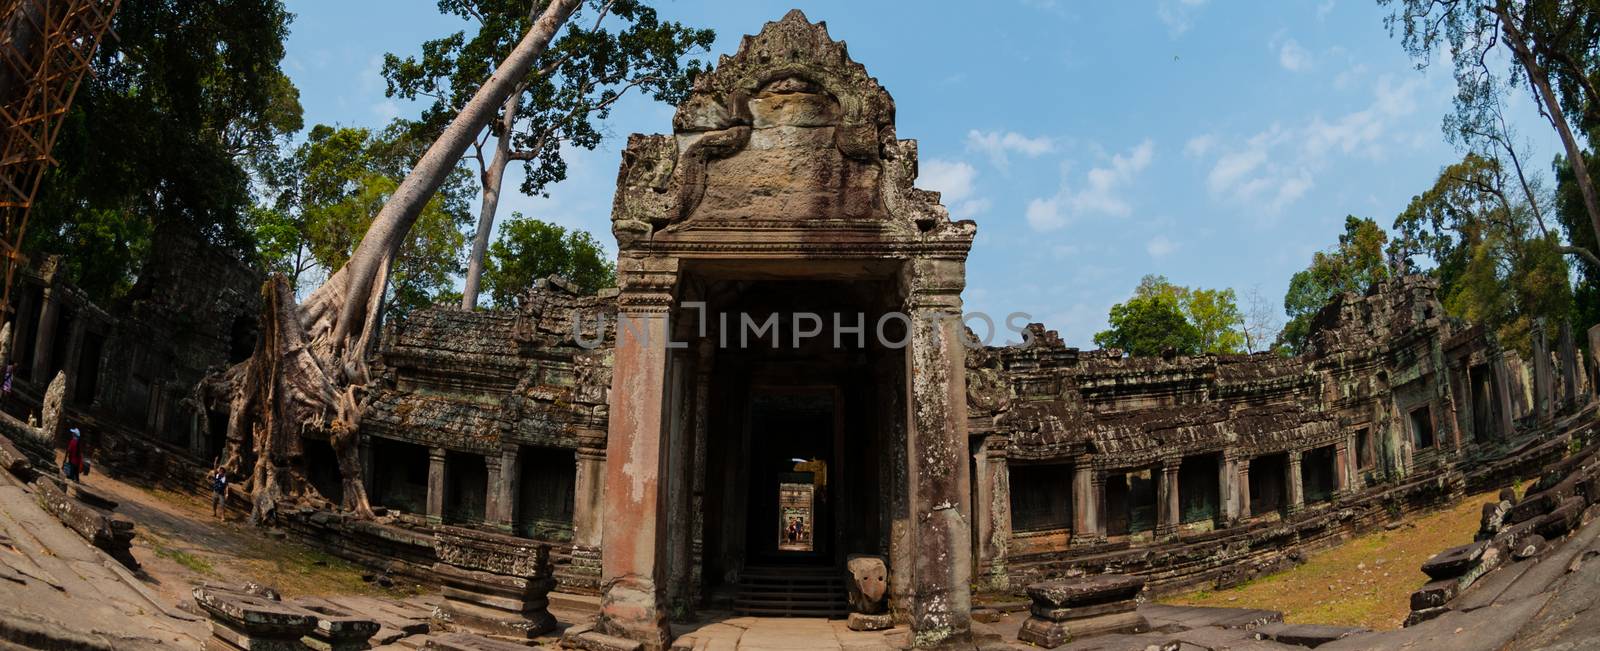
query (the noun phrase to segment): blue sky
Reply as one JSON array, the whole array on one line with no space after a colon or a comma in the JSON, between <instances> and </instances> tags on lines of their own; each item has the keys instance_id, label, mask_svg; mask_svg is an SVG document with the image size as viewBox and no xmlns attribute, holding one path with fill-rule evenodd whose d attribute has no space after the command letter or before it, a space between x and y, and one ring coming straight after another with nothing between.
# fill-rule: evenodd
<instances>
[{"instance_id":1,"label":"blue sky","mask_svg":"<svg viewBox=\"0 0 1600 651\"><path fill-rule=\"evenodd\" d=\"M1159 273L1182 285L1258 290L1278 307L1290 276L1336 240L1346 213L1373 218L1385 226L1460 153L1445 142L1439 126L1455 89L1446 64L1420 72L1383 25L1386 10L1371 0L1080 2L1049 0L992 3L751 1L711 3L657 1L662 16L717 30L712 56L733 52L741 37L796 6L827 27L897 100L897 134L920 141L920 187L942 191L953 216L977 220L980 235L968 263L967 309L999 315L1021 310L1059 331L1069 344L1089 348L1111 305L1126 298L1144 273ZM414 54L422 41L470 26L438 13L432 0L287 0L295 18L284 66L300 90L306 122L376 127L419 109L384 97L380 66L383 53ZM668 133L672 108L636 99L619 105L600 149L569 153L570 177L546 199L507 192L500 209L592 231L610 246L609 214L620 150L630 132ZM1512 121L1543 170L1559 146L1549 128L1519 95L1512 107Z\"/></svg>"}]
</instances>

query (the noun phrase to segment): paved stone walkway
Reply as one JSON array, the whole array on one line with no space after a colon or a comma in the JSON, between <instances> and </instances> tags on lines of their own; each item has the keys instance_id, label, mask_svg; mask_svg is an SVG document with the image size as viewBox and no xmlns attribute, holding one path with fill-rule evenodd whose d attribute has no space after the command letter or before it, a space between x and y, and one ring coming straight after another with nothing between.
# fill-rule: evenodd
<instances>
[{"instance_id":1,"label":"paved stone walkway","mask_svg":"<svg viewBox=\"0 0 1600 651\"><path fill-rule=\"evenodd\" d=\"M907 631L902 627L887 631L863 632L848 630L844 620L829 620L817 618L775 618L733 617L695 626L680 635L673 645L674 649L701 651L779 651L783 650L854 651L874 651L902 648Z\"/></svg>"},{"instance_id":2,"label":"paved stone walkway","mask_svg":"<svg viewBox=\"0 0 1600 651\"><path fill-rule=\"evenodd\" d=\"M125 568L67 528L37 505L31 492L8 474L0 471L0 608L6 615L0 623L9 629L8 639L37 635L41 639L74 640L77 648L135 649L158 648L199 648L210 631L204 619L169 608Z\"/></svg>"}]
</instances>

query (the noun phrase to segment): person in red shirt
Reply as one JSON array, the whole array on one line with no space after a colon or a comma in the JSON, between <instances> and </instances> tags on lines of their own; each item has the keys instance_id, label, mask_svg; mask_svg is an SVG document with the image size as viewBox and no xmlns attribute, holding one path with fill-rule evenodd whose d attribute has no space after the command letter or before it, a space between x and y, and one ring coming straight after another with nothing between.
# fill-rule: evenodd
<instances>
[{"instance_id":1,"label":"person in red shirt","mask_svg":"<svg viewBox=\"0 0 1600 651\"><path fill-rule=\"evenodd\" d=\"M81 481L80 477L84 472L84 450L85 446L82 442L80 433L77 428L70 428L71 438L67 446L66 454L67 458L64 469L68 479L75 481Z\"/></svg>"}]
</instances>

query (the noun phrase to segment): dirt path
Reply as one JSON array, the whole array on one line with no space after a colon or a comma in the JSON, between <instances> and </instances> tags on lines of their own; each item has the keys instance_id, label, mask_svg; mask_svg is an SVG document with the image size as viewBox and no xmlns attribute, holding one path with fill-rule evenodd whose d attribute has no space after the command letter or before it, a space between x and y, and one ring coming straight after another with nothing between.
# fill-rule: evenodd
<instances>
[{"instance_id":1,"label":"dirt path","mask_svg":"<svg viewBox=\"0 0 1600 651\"><path fill-rule=\"evenodd\" d=\"M1170 604L1268 609L1282 611L1287 622L1359 626L1380 630L1398 628L1409 612L1409 595L1428 580L1419 568L1424 561L1445 548L1470 542L1479 526L1482 504L1496 499L1496 491L1467 497L1448 509L1413 518L1397 529L1372 532L1313 555L1303 565L1223 591L1203 590L1162 600Z\"/></svg>"},{"instance_id":2,"label":"dirt path","mask_svg":"<svg viewBox=\"0 0 1600 651\"><path fill-rule=\"evenodd\" d=\"M290 540L270 538L264 530L249 525L240 513L230 513L227 522L220 522L211 515L210 505L201 497L160 488L144 488L101 475L88 478L93 486L119 502L116 512L137 523L133 551L143 566L142 580L174 604L190 602L192 588L203 583L239 585L250 580L274 588L286 597L303 596L363 595L402 598L415 594L417 586L383 588L362 579L367 570Z\"/></svg>"}]
</instances>

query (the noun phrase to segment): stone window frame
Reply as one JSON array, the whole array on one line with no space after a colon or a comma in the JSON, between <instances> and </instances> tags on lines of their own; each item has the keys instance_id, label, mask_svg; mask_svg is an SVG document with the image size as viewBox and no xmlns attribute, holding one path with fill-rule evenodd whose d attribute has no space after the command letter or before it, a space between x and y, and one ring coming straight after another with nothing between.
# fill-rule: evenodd
<instances>
[{"instance_id":1,"label":"stone window frame","mask_svg":"<svg viewBox=\"0 0 1600 651\"><path fill-rule=\"evenodd\" d=\"M1440 443L1437 433L1437 424L1434 417L1431 403L1424 402L1407 410L1407 417L1408 428L1413 445L1419 450L1427 450L1437 448ZM1423 438L1418 430L1418 424L1426 424L1427 445L1423 444ZM1419 411L1425 414L1423 419L1418 418Z\"/></svg>"}]
</instances>

